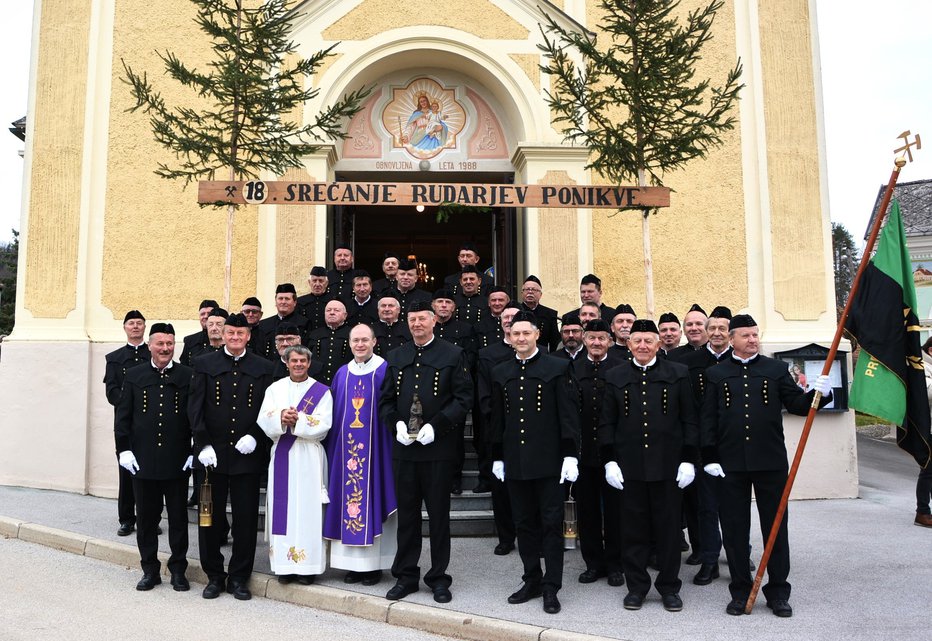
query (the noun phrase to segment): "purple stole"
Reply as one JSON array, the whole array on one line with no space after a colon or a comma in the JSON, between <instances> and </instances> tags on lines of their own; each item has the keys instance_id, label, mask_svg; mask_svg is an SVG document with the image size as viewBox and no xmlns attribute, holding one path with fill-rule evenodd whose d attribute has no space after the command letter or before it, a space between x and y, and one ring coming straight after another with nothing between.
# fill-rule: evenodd
<instances>
[{"instance_id":1,"label":"purple stole","mask_svg":"<svg viewBox=\"0 0 932 641\"><path fill-rule=\"evenodd\" d=\"M297 438L293 433L287 431L279 438L274 459L274 476L272 522L272 535L283 535L287 534L289 459L289 452ZM315 381L310 387L298 404L298 410L306 414L310 414L317 403L329 389L325 384Z\"/></svg>"}]
</instances>

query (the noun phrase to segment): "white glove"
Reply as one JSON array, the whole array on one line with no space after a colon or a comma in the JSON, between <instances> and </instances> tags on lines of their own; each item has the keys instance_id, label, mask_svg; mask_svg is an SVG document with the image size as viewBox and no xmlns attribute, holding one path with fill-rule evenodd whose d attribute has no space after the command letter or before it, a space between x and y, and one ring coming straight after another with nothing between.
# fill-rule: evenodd
<instances>
[{"instance_id":1,"label":"white glove","mask_svg":"<svg viewBox=\"0 0 932 641\"><path fill-rule=\"evenodd\" d=\"M492 465L492 473L500 482L504 482L505 478L505 469L503 461L494 461Z\"/></svg>"},{"instance_id":2,"label":"white glove","mask_svg":"<svg viewBox=\"0 0 932 641\"><path fill-rule=\"evenodd\" d=\"M623 484L624 480L622 473L616 461L610 461L604 465L606 482L611 486L619 490L623 490L624 488Z\"/></svg>"},{"instance_id":3,"label":"white glove","mask_svg":"<svg viewBox=\"0 0 932 641\"><path fill-rule=\"evenodd\" d=\"M678 468L676 479L679 488L684 489L694 481L695 477L695 466L691 463L685 462L681 462Z\"/></svg>"},{"instance_id":4,"label":"white glove","mask_svg":"<svg viewBox=\"0 0 932 641\"><path fill-rule=\"evenodd\" d=\"M407 430L407 424L402 421L398 421L396 424L396 440L404 446L408 446L415 442L415 439L409 436Z\"/></svg>"},{"instance_id":5,"label":"white glove","mask_svg":"<svg viewBox=\"0 0 932 641\"><path fill-rule=\"evenodd\" d=\"M215 451L211 444L203 448L198 455L199 462L205 467L216 467L218 462Z\"/></svg>"},{"instance_id":6,"label":"white glove","mask_svg":"<svg viewBox=\"0 0 932 641\"><path fill-rule=\"evenodd\" d=\"M186 460L182 468L182 471L186 471L191 469L193 466L193 456L189 455Z\"/></svg>"},{"instance_id":7,"label":"white glove","mask_svg":"<svg viewBox=\"0 0 932 641\"><path fill-rule=\"evenodd\" d=\"M433 427L428 422L421 427L415 440L423 445L428 445L435 441L435 435Z\"/></svg>"},{"instance_id":8,"label":"white glove","mask_svg":"<svg viewBox=\"0 0 932 641\"><path fill-rule=\"evenodd\" d=\"M235 449L243 455L247 455L252 453L255 451L257 444L256 439L252 436L248 434L242 437L236 442Z\"/></svg>"},{"instance_id":9,"label":"white glove","mask_svg":"<svg viewBox=\"0 0 932 641\"><path fill-rule=\"evenodd\" d=\"M832 387L830 377L826 375L820 375L816 380L812 387L824 397L828 397L832 392Z\"/></svg>"},{"instance_id":10,"label":"white glove","mask_svg":"<svg viewBox=\"0 0 932 641\"><path fill-rule=\"evenodd\" d=\"M128 450L119 453L119 465L134 475L140 469L137 461L132 451Z\"/></svg>"},{"instance_id":11,"label":"white glove","mask_svg":"<svg viewBox=\"0 0 932 641\"><path fill-rule=\"evenodd\" d=\"M561 468L560 483L565 481L574 482L578 479L578 463L576 458L572 457L565 457Z\"/></svg>"},{"instance_id":12,"label":"white glove","mask_svg":"<svg viewBox=\"0 0 932 641\"><path fill-rule=\"evenodd\" d=\"M724 478L725 474L720 464L716 463L711 463L704 466L704 471L708 474L714 477L716 476Z\"/></svg>"}]
</instances>

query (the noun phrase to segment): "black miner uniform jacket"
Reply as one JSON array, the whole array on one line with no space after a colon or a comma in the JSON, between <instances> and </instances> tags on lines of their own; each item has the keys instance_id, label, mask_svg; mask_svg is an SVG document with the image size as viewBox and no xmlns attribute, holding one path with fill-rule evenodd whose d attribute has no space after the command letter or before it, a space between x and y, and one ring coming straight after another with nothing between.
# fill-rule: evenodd
<instances>
[{"instance_id":1,"label":"black miner uniform jacket","mask_svg":"<svg viewBox=\"0 0 932 641\"><path fill-rule=\"evenodd\" d=\"M759 355L745 365L733 356L707 371L707 386L702 406L700 442L703 464L719 463L726 472L780 471L789 469L784 439L782 412L784 406L789 413L806 416L814 396L814 389L806 393L794 383L785 362ZM820 407L831 401L823 398Z\"/></svg>"},{"instance_id":2,"label":"black miner uniform jacket","mask_svg":"<svg viewBox=\"0 0 932 641\"><path fill-rule=\"evenodd\" d=\"M122 385L129 370L138 365L151 361L151 356L146 342L134 348L127 344L118 349L106 354L106 364L104 380L106 395L108 402L115 407L119 403Z\"/></svg>"},{"instance_id":3,"label":"black miner uniform jacket","mask_svg":"<svg viewBox=\"0 0 932 641\"><path fill-rule=\"evenodd\" d=\"M192 350L197 347L201 347L205 345L209 345L209 337L205 328L200 331L189 335L184 336L182 340L183 344L183 349L180 359L180 363L190 367L192 364Z\"/></svg>"},{"instance_id":4,"label":"black miner uniform jacket","mask_svg":"<svg viewBox=\"0 0 932 641\"><path fill-rule=\"evenodd\" d=\"M452 317L447 322L441 322L437 316L434 332L435 337L445 340L463 349L466 354L467 362L471 372L474 370L478 349L477 337L473 326L465 322Z\"/></svg>"},{"instance_id":5,"label":"black miner uniform jacket","mask_svg":"<svg viewBox=\"0 0 932 641\"><path fill-rule=\"evenodd\" d=\"M298 297L296 303L296 309L301 315L307 319L307 333L325 325L325 318L324 314L327 303L335 299L334 295L328 292L323 293L325 294L317 295L310 293Z\"/></svg>"},{"instance_id":6,"label":"black miner uniform jacket","mask_svg":"<svg viewBox=\"0 0 932 641\"><path fill-rule=\"evenodd\" d=\"M550 353L556 352L561 342L561 334L558 322L558 314L556 310L539 304L533 310L522 301L519 305L522 310L533 313L537 318L539 322L540 337L537 344L545 346Z\"/></svg>"},{"instance_id":7,"label":"black miner uniform jacket","mask_svg":"<svg viewBox=\"0 0 932 641\"><path fill-rule=\"evenodd\" d=\"M559 478L564 457L578 457L580 432L579 414L567 360L556 358L538 349L537 353L524 362L515 357L495 367L492 373L492 398L491 402L492 422L492 459L504 461L506 479L527 480L550 477Z\"/></svg>"},{"instance_id":8,"label":"black miner uniform jacket","mask_svg":"<svg viewBox=\"0 0 932 641\"><path fill-rule=\"evenodd\" d=\"M391 433L394 459L416 461L456 461L458 457L458 445L467 413L473 402L473 388L465 353L462 349L435 336L426 346L418 347L412 340L387 354L388 368L379 397L379 414ZM404 447L394 439L397 421L408 422L415 391L423 407L423 420L434 428L435 441L428 445L414 444Z\"/></svg>"},{"instance_id":9,"label":"black miner uniform jacket","mask_svg":"<svg viewBox=\"0 0 932 641\"><path fill-rule=\"evenodd\" d=\"M581 434L581 448L579 462L580 466L601 467L598 439L598 430L605 389L605 377L610 370L627 361L609 349L604 359L596 363L591 360L588 354L571 361L570 371L574 385L580 412Z\"/></svg>"},{"instance_id":10,"label":"black miner uniform jacket","mask_svg":"<svg viewBox=\"0 0 932 641\"><path fill-rule=\"evenodd\" d=\"M729 346L718 358L708 349L707 345L702 348L683 354L678 361L688 367L690 382L696 403L697 411L700 412L707 385L707 369L729 359L733 349Z\"/></svg>"},{"instance_id":11,"label":"black miner uniform jacket","mask_svg":"<svg viewBox=\"0 0 932 641\"><path fill-rule=\"evenodd\" d=\"M407 323L401 320L391 324L385 322L380 320L372 326L377 340L375 348L375 353L384 358L389 352L407 342L411 341L412 339Z\"/></svg>"},{"instance_id":12,"label":"black miner uniform jacket","mask_svg":"<svg viewBox=\"0 0 932 641\"><path fill-rule=\"evenodd\" d=\"M279 325L283 323L292 323L296 326L301 336L301 340L302 344L307 345L308 335L309 331L307 318L295 311L284 317L280 317L277 313L273 316L261 319L256 329L261 332L262 336L259 343L261 351L260 355L273 363L280 358L275 343L276 334Z\"/></svg>"},{"instance_id":13,"label":"black miner uniform jacket","mask_svg":"<svg viewBox=\"0 0 932 641\"><path fill-rule=\"evenodd\" d=\"M160 373L150 362L134 368L127 373L121 398L116 408L115 421L115 437L117 452L132 451L140 467L135 476L141 479L162 480L182 478L189 474L182 469L188 456L192 454L192 433L187 412L189 392L193 370L177 362Z\"/></svg>"},{"instance_id":14,"label":"black miner uniform jacket","mask_svg":"<svg viewBox=\"0 0 932 641\"><path fill-rule=\"evenodd\" d=\"M352 353L349 346L349 333L351 328L348 323L343 323L335 329L325 325L312 331L308 336L307 345L312 353L312 359L320 364L322 369L317 380L329 386L337 370L352 359Z\"/></svg>"},{"instance_id":15,"label":"black miner uniform jacket","mask_svg":"<svg viewBox=\"0 0 932 641\"><path fill-rule=\"evenodd\" d=\"M688 379L688 370L684 365L664 359L658 359L644 371L632 361L611 370L606 377L606 387L599 429L599 440L602 462L617 461L625 480L651 482L675 479L680 462L696 463L698 452L698 433L697 412Z\"/></svg>"},{"instance_id":16,"label":"black miner uniform jacket","mask_svg":"<svg viewBox=\"0 0 932 641\"><path fill-rule=\"evenodd\" d=\"M224 350L203 356L195 361L188 408L190 421L195 441L195 451L199 453L206 445L213 445L218 461L216 470L222 474L233 475L267 472L268 464L268 439L255 422L267 388L272 381L275 364L247 351L237 361ZM235 450L235 444L248 433L258 441L255 451L247 456Z\"/></svg>"}]
</instances>

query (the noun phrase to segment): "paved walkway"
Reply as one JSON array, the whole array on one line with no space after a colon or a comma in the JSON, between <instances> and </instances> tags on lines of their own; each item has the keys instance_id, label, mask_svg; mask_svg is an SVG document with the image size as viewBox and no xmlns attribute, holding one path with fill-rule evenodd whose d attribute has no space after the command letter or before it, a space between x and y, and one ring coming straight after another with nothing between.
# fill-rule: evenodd
<instances>
[{"instance_id":1,"label":"paved walkway","mask_svg":"<svg viewBox=\"0 0 932 641\"><path fill-rule=\"evenodd\" d=\"M664 612L656 594L651 594L639 613L621 609L625 588L609 588L604 581L585 586L575 581L584 566L577 550L566 555L561 614L543 614L539 600L516 606L506 604L506 596L520 585L520 562L515 552L505 558L492 555L493 539L454 539L451 565L453 602L436 605L426 589L394 604L382 598L392 583L388 578L372 588L344 585L340 571L329 571L313 586L280 586L268 573L267 548L260 542L253 585L255 594L445 635L479 639L573 639L585 635L634 641L746 639L764 640L861 639L929 639L928 617L932 583L932 530L913 526L915 465L890 442L859 437L861 498L849 500L798 501L789 506L794 618L774 618L760 597L752 616L730 617L723 612L728 600L726 565L722 562L723 578L703 588L690 583L696 568L682 566L684 610L680 613ZM126 573L124 590L131 594L139 573L134 539L116 537L116 501L57 492L0 487L0 533L116 562L138 571ZM201 609L198 584L185 596L198 600L189 607ZM192 524L190 558L197 559L196 532ZM759 534L752 538L756 560L762 547ZM191 568L188 578L204 580L199 568ZM0 604L6 599L0 587Z\"/></svg>"}]
</instances>

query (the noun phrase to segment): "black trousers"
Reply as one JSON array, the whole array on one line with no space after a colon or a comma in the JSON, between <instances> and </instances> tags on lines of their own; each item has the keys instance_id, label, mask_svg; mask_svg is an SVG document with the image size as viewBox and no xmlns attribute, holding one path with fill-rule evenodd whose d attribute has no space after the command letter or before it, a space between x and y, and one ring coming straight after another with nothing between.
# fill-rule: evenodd
<instances>
[{"instance_id":1,"label":"black trousers","mask_svg":"<svg viewBox=\"0 0 932 641\"><path fill-rule=\"evenodd\" d=\"M697 486L698 494L698 514L700 534L699 539L699 556L701 564L717 564L722 547L722 540L719 528L719 511L717 486L720 481L720 477L714 477L699 470L695 482L688 487Z\"/></svg>"},{"instance_id":2,"label":"black trousers","mask_svg":"<svg viewBox=\"0 0 932 641\"><path fill-rule=\"evenodd\" d=\"M621 515L620 492L605 481L603 467L580 466L578 479L573 487L573 494L577 504L577 513L580 550L587 569L603 572L611 572L622 571L621 553L622 549L621 532L622 519Z\"/></svg>"},{"instance_id":3,"label":"black trousers","mask_svg":"<svg viewBox=\"0 0 932 641\"><path fill-rule=\"evenodd\" d=\"M123 467L119 465L118 490L118 517L120 524L135 524L137 519L134 491L134 476Z\"/></svg>"},{"instance_id":4,"label":"black trousers","mask_svg":"<svg viewBox=\"0 0 932 641\"><path fill-rule=\"evenodd\" d=\"M393 469L398 507L397 551L392 567L392 574L398 582L410 587L416 586L420 578L419 562L422 546L421 529L422 525L421 506L423 502L426 507L429 523L431 567L424 576L424 582L431 588L451 586L452 578L446 571L449 565L451 548L450 521L450 494L454 464L450 461L411 461L394 459Z\"/></svg>"},{"instance_id":5,"label":"black trousers","mask_svg":"<svg viewBox=\"0 0 932 641\"><path fill-rule=\"evenodd\" d=\"M491 481L492 489L492 498L493 516L499 543L510 545L515 543L516 535L514 519L508 487L507 483L499 481L494 475Z\"/></svg>"},{"instance_id":6,"label":"black trousers","mask_svg":"<svg viewBox=\"0 0 932 641\"><path fill-rule=\"evenodd\" d=\"M702 544L701 541L702 533L700 528L699 519L700 500L698 484L694 482L682 490L683 495L682 502L682 514L681 527L685 522L692 553L699 553Z\"/></svg>"},{"instance_id":7,"label":"black trousers","mask_svg":"<svg viewBox=\"0 0 932 641\"><path fill-rule=\"evenodd\" d=\"M768 539L787 478L787 471L736 472L727 470L725 477L718 479L719 509L723 540L731 577L729 588L733 599L747 600L753 584L749 562L751 492L752 488L756 499L761 530L764 541ZM768 601L789 599L791 587L787 580L790 568L787 522L789 517L787 511L781 524L767 568L768 582L761 590Z\"/></svg>"},{"instance_id":8,"label":"black trousers","mask_svg":"<svg viewBox=\"0 0 932 641\"><path fill-rule=\"evenodd\" d=\"M506 465L506 480L514 517L518 549L524 568L522 579L526 584L539 585L546 590L558 591L562 586L564 548L562 531L563 515L564 486L560 484L557 476L528 480L508 479ZM541 568L541 556L545 564L545 573Z\"/></svg>"},{"instance_id":9,"label":"black trousers","mask_svg":"<svg viewBox=\"0 0 932 641\"><path fill-rule=\"evenodd\" d=\"M161 519L163 503L166 509L168 517L168 537L171 553L167 564L171 574L184 573L188 565L186 557L189 543L187 513L187 497L188 477L184 476L174 479L156 480L133 478L133 489L136 499L137 518L136 523L137 531L136 536L143 572L147 574L158 574L161 566L158 557L158 538L157 529Z\"/></svg>"},{"instance_id":10,"label":"black trousers","mask_svg":"<svg viewBox=\"0 0 932 641\"><path fill-rule=\"evenodd\" d=\"M932 500L932 464L925 469L920 468L919 474L917 480L916 490L917 502L917 514L930 514L930 500Z\"/></svg>"},{"instance_id":11,"label":"black trousers","mask_svg":"<svg viewBox=\"0 0 932 641\"><path fill-rule=\"evenodd\" d=\"M637 481L625 480L621 503L623 548L622 560L629 593L645 596L651 585L647 567L652 541L655 545L659 570L653 585L661 595L678 593L682 583L679 577L681 554L680 545L682 492L674 480L658 481Z\"/></svg>"},{"instance_id":12,"label":"black trousers","mask_svg":"<svg viewBox=\"0 0 932 641\"><path fill-rule=\"evenodd\" d=\"M208 479L212 487L212 495L215 514L211 527L199 527L198 537L202 567L210 579L223 579L228 575L224 571L224 558L221 552L221 542L225 534L223 519L217 518L217 512L225 510L228 495L232 513L232 532L233 540L232 551L228 567L228 573L231 579L243 582L248 581L254 565L257 537L261 474L255 473L236 475L227 475L211 470Z\"/></svg>"}]
</instances>

